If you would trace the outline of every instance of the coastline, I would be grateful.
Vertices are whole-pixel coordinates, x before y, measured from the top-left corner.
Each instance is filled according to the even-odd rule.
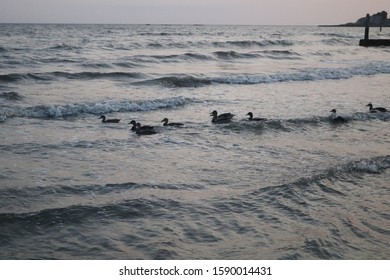
[[[390,20],[386,11],[382,11],[375,14],[370,15],[368,14],[364,17],[360,18],[354,22],[350,22],[342,24],[330,25],[319,25],[319,27],[366,27],[367,18],[368,18],[370,27],[380,27],[378,28],[386,27],[390,27]]]
[[[318,27],[365,27],[365,24],[357,24],[349,23],[347,24],[331,25],[318,25]],[[383,28],[390,27],[390,25],[387,24],[382,26],[381,25],[373,24],[371,25],[370,23],[370,27],[376,27],[380,28],[381,27]]]

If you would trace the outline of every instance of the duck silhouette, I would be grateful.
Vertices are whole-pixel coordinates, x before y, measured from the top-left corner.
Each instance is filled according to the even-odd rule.
[[[212,119],[212,123],[226,123],[231,121],[231,119],[236,115],[229,113],[225,113],[218,115],[218,112],[215,110],[209,115],[213,117]]]
[[[334,123],[346,123],[349,121],[345,118],[337,115],[336,110],[337,109],[333,109],[329,112],[333,112],[332,113],[330,117],[331,122]]]
[[[365,105],[369,107],[369,112],[373,113],[382,112],[387,112],[388,110],[386,108],[382,107],[373,107],[372,103],[368,103],[370,104]]]
[[[119,123],[120,121],[120,119],[106,119],[106,117],[107,116],[103,115],[98,118],[101,119],[102,119],[102,123]]]
[[[164,118],[161,122],[163,122],[163,126],[182,126],[185,124],[178,122],[171,122],[170,124],[168,118]]]
[[[253,114],[252,112],[248,112],[247,114],[249,117],[249,119],[247,120],[252,121],[264,121],[268,119],[265,118],[261,118],[255,117],[254,119]]]
[[[155,134],[158,132],[154,130],[154,127],[150,126],[141,126],[141,123],[138,122],[136,125],[136,129],[135,131],[137,135],[150,135]]]

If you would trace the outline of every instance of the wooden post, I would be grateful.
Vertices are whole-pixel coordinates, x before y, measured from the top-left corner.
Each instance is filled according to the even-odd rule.
[[[387,13],[386,11],[382,11],[381,15],[380,28],[380,33],[382,30],[382,28],[387,18]]]
[[[390,39],[369,39],[369,32],[370,20],[370,16],[368,13],[366,16],[365,32],[364,39],[361,39],[359,42],[359,46],[369,47],[370,46],[377,46],[375,47],[382,46],[390,46]]]
[[[366,20],[365,33],[364,40],[369,40],[369,30],[370,20],[370,16],[368,13],[366,16]]]

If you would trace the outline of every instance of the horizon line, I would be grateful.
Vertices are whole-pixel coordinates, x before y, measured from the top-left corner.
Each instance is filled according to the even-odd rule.
[[[173,25],[194,26],[308,26],[306,27],[313,26],[326,27],[326,26],[330,27],[334,26],[335,27],[339,26],[342,27],[355,27],[353,26],[345,26],[345,24],[258,24],[236,23],[111,23],[97,23],[67,22],[0,22],[0,24],[16,24],[27,25],[31,24],[42,25],[164,25],[169,26],[167,25],[175,26]]]

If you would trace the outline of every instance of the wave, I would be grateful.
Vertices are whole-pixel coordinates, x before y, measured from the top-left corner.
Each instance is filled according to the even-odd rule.
[[[346,165],[341,167],[341,171],[343,172],[354,173],[366,173],[379,174],[390,167],[390,156],[382,156],[384,157],[379,157],[371,159],[365,159],[349,163]]]
[[[188,75],[183,75],[179,76],[165,77],[142,81],[132,83],[135,85],[145,85],[145,86],[149,85],[151,86],[156,85],[160,85],[166,87],[180,88],[185,87],[197,87],[209,85],[213,83],[213,79],[204,78]]]
[[[178,185],[162,184],[140,184],[132,182],[127,183],[99,185],[67,186],[53,186],[49,189],[40,187],[30,188],[5,188],[0,190],[1,197],[9,197],[11,202],[18,197],[28,197],[31,201],[40,200],[46,196],[50,198],[55,194],[64,198],[63,205],[70,204],[62,208],[55,208],[55,204],[52,204],[53,208],[39,210],[26,207],[18,210],[23,213],[3,213],[7,209],[12,210],[12,203],[3,209],[1,216],[2,222],[29,218],[34,219],[62,217],[68,217],[68,215],[58,215],[67,213],[72,219],[76,216],[80,219],[101,214],[108,215],[115,218],[121,218],[124,210],[126,213],[126,217],[142,215],[155,215],[150,211],[155,206],[162,207],[166,210],[175,203],[177,207],[178,201],[160,199],[155,201],[144,199],[137,199],[123,200],[123,192],[139,189],[184,190],[189,191],[203,189],[202,185],[182,184]],[[252,200],[268,201],[276,207],[281,207],[285,210],[286,205],[278,205],[274,204],[281,197],[291,199],[302,206],[302,198],[300,194],[308,192],[321,196],[325,194],[339,196],[348,196],[343,191],[326,185],[324,181],[344,181],[347,175],[359,178],[360,174],[381,174],[390,168],[390,155],[368,159],[362,159],[350,162],[343,165],[332,167],[309,177],[303,177],[288,183],[276,186],[268,186],[248,192],[238,199],[242,202],[244,197],[248,208]],[[224,201],[223,205],[217,207],[234,212],[237,205],[230,205],[229,201]],[[83,201],[83,205],[72,205],[72,197],[76,197],[79,203]],[[108,205],[105,201],[106,196],[110,197]],[[117,202],[112,201],[113,197],[117,197]],[[149,209],[143,209],[147,203]],[[289,210],[289,216],[294,212]],[[243,210],[240,205],[239,211]],[[91,197],[96,198],[91,201]],[[97,200],[98,196],[102,199]]]
[[[117,66],[125,68],[133,68],[140,67],[140,65],[132,62],[125,62],[121,61],[121,62],[114,63],[115,66]]]
[[[48,80],[48,77],[47,77],[43,75],[28,73],[26,74],[12,73],[10,74],[0,75],[0,82],[7,83],[12,83],[17,82],[21,80],[27,79],[36,80]]]
[[[307,193],[315,193],[325,199],[323,195],[328,194],[345,197],[349,194],[342,193],[344,192],[328,185],[324,182],[330,182],[347,181],[359,180],[363,174],[381,174],[390,168],[390,155],[367,159],[361,159],[356,161],[352,161],[345,164],[332,167],[324,170],[310,177],[303,177],[291,182],[276,186],[267,186],[251,192],[246,196],[251,197],[257,197],[260,199],[268,200],[273,203],[276,197],[280,196],[287,197],[287,193],[300,204],[303,204],[301,196]]]
[[[170,62],[193,61],[197,60],[202,61],[209,60],[213,60],[213,57],[212,57],[208,55],[201,54],[199,53],[190,52],[182,54],[158,55],[153,55],[143,56],[145,55],[139,56],[135,56],[134,59],[137,63],[151,63]]]
[[[159,55],[140,56],[136,56],[133,58],[135,62],[140,63],[151,63],[168,62],[203,61],[220,61],[227,60],[229,61],[239,59],[254,59],[259,58],[282,59],[301,59],[301,56],[295,52],[287,50],[271,50],[251,52],[239,52],[231,50],[225,51],[220,50],[210,53],[212,54],[204,54],[192,52],[188,52],[183,54]]]
[[[77,73],[59,72],[52,72],[53,75],[57,77],[61,77],[71,79],[80,79],[84,80],[97,79],[117,79],[128,78],[133,79],[140,78],[144,77],[144,74],[136,72],[81,72]]]
[[[385,156],[375,157],[376,158],[361,159],[354,161],[349,162],[345,164],[333,167],[326,170],[324,172],[308,178],[302,178],[297,181],[293,183],[300,186],[304,185],[308,185],[313,183],[317,183],[324,179],[340,179],[344,178],[344,175],[372,174],[381,174],[386,170],[390,168],[390,154]]]
[[[313,117],[302,118],[280,119],[266,119],[262,121],[250,121],[246,119],[240,120],[233,120],[232,122],[221,125],[225,128],[239,133],[247,131],[257,134],[261,134],[268,131],[280,131],[284,132],[305,131],[311,127],[327,126],[341,125],[333,122],[330,116],[311,116]],[[390,121],[390,112],[380,113],[368,113],[359,112],[355,113],[343,115],[350,123],[356,121],[367,122],[375,120],[384,121]]]
[[[122,242],[126,242],[126,246],[136,246],[142,238],[142,248],[149,246],[155,247],[155,236],[162,236],[170,241],[173,234],[185,233],[183,243],[206,244],[224,239],[223,235],[234,235],[240,237],[248,235],[256,235],[252,244],[259,244],[259,236],[263,243],[277,243],[284,236],[300,237],[299,241],[291,244],[289,237],[272,251],[273,258],[282,259],[294,258],[307,259],[345,259],[351,254],[357,254],[350,249],[362,242],[363,246],[356,258],[366,257],[364,244],[375,242],[379,246],[386,248],[389,231],[387,227],[389,216],[386,212],[386,200],[376,201],[376,197],[383,194],[383,190],[375,191],[373,197],[370,189],[378,189],[373,183],[367,186],[364,183],[371,179],[373,174],[384,172],[390,168],[390,156],[386,156],[353,161],[337,167],[332,167],[311,177],[300,178],[285,184],[263,187],[234,195],[202,199],[201,204],[174,198],[164,198],[156,196],[133,197],[132,190],[140,188],[160,188],[169,192],[176,189],[187,189],[189,195],[200,188],[196,185],[170,185],[126,183],[120,184],[62,186],[0,189],[0,195],[6,203],[0,210],[1,238],[8,244],[19,238],[33,240],[45,234],[52,234],[60,229],[68,235],[81,229],[93,230],[102,226],[116,229],[125,233]],[[65,243],[70,255],[76,255],[73,246],[81,247],[85,240],[83,235],[80,240],[71,240],[73,245],[68,242],[50,244],[47,252],[53,252],[53,247],[62,249]],[[15,250],[4,245],[3,256],[22,257],[13,251],[28,245],[18,242]],[[134,225],[142,225],[151,220],[156,221],[174,221],[167,225],[153,223],[154,228],[148,227],[139,227],[133,232]],[[110,257],[115,258],[120,250],[104,245],[104,250],[109,251]],[[38,249],[27,248],[25,255],[35,257]],[[104,234],[96,239],[96,244],[101,244],[108,237]],[[208,230],[187,221],[201,221],[200,225],[208,225]],[[275,232],[286,232],[287,235],[272,237]],[[375,209],[369,207],[378,203],[383,206]],[[92,254],[87,256],[96,257],[96,245]],[[42,253],[40,248],[39,253],[47,259],[48,253]],[[161,229],[165,226],[165,235],[161,235]],[[53,236],[61,239],[62,234]],[[145,241],[144,235],[151,237]],[[167,247],[163,241],[162,246]]]
[[[44,57],[39,59],[38,61],[45,64],[48,63],[54,63],[52,64],[61,63],[68,63],[72,64],[75,63],[79,63],[79,60],[77,59],[66,58],[62,57],[54,56],[52,57]]]
[[[325,183],[331,181],[333,186],[338,181],[344,181],[359,180],[363,174],[381,174],[390,168],[390,155],[367,159],[361,159],[356,161],[352,161],[345,164],[336,166],[320,171],[312,176],[299,178],[297,180],[274,186],[266,186],[250,192],[244,196],[250,199],[261,200],[262,205],[267,201],[272,204],[276,204],[274,202],[282,197],[291,199],[295,201],[295,203],[302,205],[306,203],[301,198],[308,193],[315,194],[325,201],[324,194],[340,196],[346,197],[349,194],[345,194],[342,190],[333,188]]]
[[[56,72],[38,73],[29,73],[25,74],[17,73],[13,73],[4,75],[0,75],[0,82],[9,83],[14,83],[23,80],[48,81],[53,80],[53,78],[57,78],[78,79],[82,80],[103,79],[129,79],[145,78],[144,74],[136,72],[81,72],[71,73],[67,72],[55,71]],[[102,65],[98,66],[95,67],[102,67]]]
[[[121,193],[128,191],[141,189],[178,190],[189,190],[187,191],[204,189],[204,186],[195,184],[184,184],[176,185],[163,183],[159,184],[153,183],[153,184],[130,182],[124,182],[126,183],[108,184],[100,185],[96,184],[88,185],[71,185],[73,186],[65,185],[51,186],[50,189],[40,187],[10,188],[4,188],[0,189],[0,195],[3,197],[9,196],[10,197],[34,197],[49,196],[55,193],[62,196],[67,197],[75,196],[80,197],[84,196],[89,197],[92,193],[96,196],[102,196],[113,193]]]
[[[48,48],[48,50],[68,50],[66,51],[80,50],[84,47],[80,46],[75,46],[64,43],[62,44],[58,44],[54,46]]]
[[[268,50],[263,52],[267,58],[280,59],[302,59],[300,54],[299,54],[296,52],[289,50]]]
[[[99,69],[112,68],[112,66],[110,64],[97,62],[85,62],[87,63],[82,63],[81,65],[82,67],[91,68]]]
[[[276,120],[276,122],[280,122],[289,125],[302,126],[311,125],[315,126],[321,124],[333,124],[332,120],[330,116],[315,116],[307,118],[300,118],[281,120]],[[363,121],[361,122],[368,121],[376,120],[385,121],[390,121],[390,112],[380,112],[376,113],[364,112],[356,112],[354,113],[344,114],[343,117],[350,121]]]
[[[390,112],[386,112],[370,113],[359,112],[355,113],[351,114],[353,115],[347,116],[347,119],[358,121],[380,120],[383,121],[390,121]]]
[[[182,32],[178,32],[174,31],[176,32],[141,32],[136,35],[142,36],[146,36],[149,37],[149,36],[153,37],[162,36],[160,37],[171,36],[191,36],[192,33]]]
[[[243,85],[264,84],[290,82],[310,81],[337,80],[349,79],[358,76],[369,76],[381,74],[390,74],[390,63],[386,62],[374,62],[359,67],[341,68],[310,68],[299,70],[292,72],[286,72],[270,74],[225,74],[222,76],[204,77],[206,76],[186,75],[168,76],[155,79],[141,81],[133,83],[136,85],[159,85],[169,87],[199,87],[214,84],[230,84]],[[221,53],[224,57],[233,56],[237,56],[237,53]]]
[[[69,72],[58,71],[39,73],[12,73],[0,75],[0,82],[5,83],[15,83],[25,80],[41,81],[46,82],[61,78],[81,80],[107,79],[116,80],[134,80],[135,85],[160,85],[168,87],[196,87],[205,86],[213,84],[229,84],[246,85],[272,83],[311,81],[351,79],[356,76],[369,76],[383,74],[390,74],[390,63],[385,61],[377,61],[358,66],[331,68],[307,68],[295,70],[289,72],[271,73],[243,73],[239,74],[235,73],[209,76],[186,74],[180,74],[150,79],[144,74],[140,72],[115,71],[111,72],[95,71]],[[223,60],[228,61],[238,59],[250,59],[263,57],[274,59],[301,59],[300,55],[292,51],[286,50],[273,50],[269,51],[242,53],[234,51],[218,51],[208,55],[196,53],[186,53],[178,55],[150,56],[134,57],[138,64],[132,62],[122,63],[119,66],[130,68],[136,67],[143,63],[198,61]],[[84,65],[85,66],[96,68],[111,68],[111,64],[99,63]]]
[[[213,42],[212,45],[216,47],[224,47],[224,48],[233,46],[237,47],[246,48],[260,47],[273,46],[293,46],[294,42],[290,40],[281,39],[277,39],[275,40],[259,40],[261,41],[253,40],[239,40],[233,41],[217,42]]]
[[[239,133],[245,132],[251,132],[257,134],[261,134],[268,131],[276,131],[289,132],[298,130],[305,129],[309,126],[317,126],[323,123],[329,122],[329,119],[326,117],[312,117],[314,118],[290,119],[267,119],[263,121],[250,121],[246,120],[234,121],[223,125],[223,127]]]
[[[221,60],[245,59],[263,58],[276,59],[301,59],[301,56],[297,53],[292,51],[286,50],[267,50],[265,51],[261,51],[245,53],[241,53],[233,51],[217,51],[213,53],[214,56]]]
[[[220,48],[227,49],[225,48],[246,49],[255,49],[269,47],[269,46],[276,47],[278,46],[283,47],[293,46],[295,44],[292,40],[278,39],[268,39],[264,40],[246,40],[224,41],[190,41],[192,40],[184,41],[171,41],[166,43],[153,41],[145,45],[152,49],[169,49],[176,48],[180,49],[193,48]]]
[[[258,58],[259,56],[259,55],[252,53],[240,53],[233,51],[218,51],[213,53],[215,57],[219,58],[217,59],[228,60],[234,59],[249,58]]]
[[[42,226],[49,225],[53,223],[60,223],[66,225],[75,223],[78,224],[84,220],[93,218],[99,220],[106,218],[109,216],[119,218],[127,218],[129,219],[147,215],[148,211],[147,207],[148,201],[143,202],[141,199],[134,199],[134,201],[129,201],[125,203],[113,205],[99,206],[73,205],[67,207],[59,208],[45,209],[38,212],[21,214],[10,213],[0,214],[3,225],[9,223],[14,223],[29,224],[32,226],[37,225]]]
[[[8,100],[21,100],[25,97],[24,96],[16,92],[10,91],[12,92],[1,92],[0,94],[0,98]]]
[[[356,39],[360,39],[360,36],[354,35],[347,33],[336,33],[328,32],[330,33],[324,32],[317,32],[319,33],[314,33],[312,34],[317,36],[324,37],[334,37],[339,38]]]
[[[0,212],[0,218],[3,222],[8,219],[14,221],[18,219],[23,219],[27,217],[34,217],[47,216],[52,214],[62,212],[79,216],[80,215],[87,217],[97,213],[95,212],[104,213],[111,212],[111,214],[117,218],[121,216],[122,208],[126,206],[130,208],[138,209],[136,213],[144,213],[141,215],[148,215],[142,210],[143,204],[154,205],[164,205],[164,200],[160,199],[156,201],[145,199],[128,199],[122,194],[140,189],[163,190],[173,191],[171,190],[191,191],[203,189],[205,187],[198,185],[182,184],[178,185],[164,184],[143,184],[132,182],[125,182],[127,183],[96,185],[50,186],[50,188],[34,187],[16,188],[6,188],[0,189],[0,194],[2,198],[9,198],[4,200],[4,204]],[[58,197],[62,197],[62,208],[57,208],[58,204],[53,200],[53,196]],[[48,201],[45,205],[33,202],[42,200]],[[28,198],[31,204],[23,204],[24,198]],[[165,209],[171,202],[167,201]],[[16,204],[19,209],[14,209]],[[76,199],[77,205],[74,204]]]
[[[82,103],[59,105],[41,105],[32,107],[24,108],[10,109],[1,113],[9,117],[14,117],[35,118],[42,119],[61,118],[75,116],[82,114],[90,114],[97,115],[106,114],[114,112],[130,112],[149,111],[161,109],[172,108],[183,106],[192,101],[191,99],[180,96],[179,97],[175,97],[163,99],[149,100],[132,101],[124,100],[125,101],[112,100],[90,103]]]
[[[336,37],[338,38],[333,38],[323,39],[322,42],[323,43],[326,45],[334,46],[338,45],[342,45],[349,46],[351,43],[351,41],[352,40],[341,37]]]

